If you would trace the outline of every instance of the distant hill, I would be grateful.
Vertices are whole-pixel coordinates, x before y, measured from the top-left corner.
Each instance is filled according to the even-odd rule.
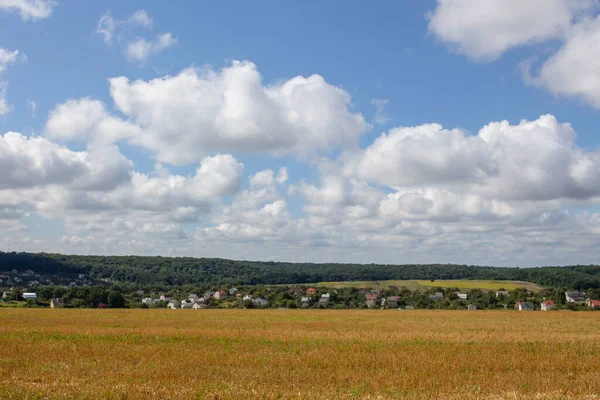
[[[404,280],[460,280],[467,279],[525,281],[547,286],[581,289],[600,288],[600,266],[596,265],[559,267],[511,268],[441,264],[421,265],[399,265],[361,264],[261,262],[257,261],[238,261],[214,258],[123,256],[85,256],[37,253],[0,253],[0,272],[14,270],[23,271],[29,269],[38,274],[65,277],[83,274],[92,281],[106,280],[129,283],[175,285],[208,283],[213,284],[281,284],[356,281]]]

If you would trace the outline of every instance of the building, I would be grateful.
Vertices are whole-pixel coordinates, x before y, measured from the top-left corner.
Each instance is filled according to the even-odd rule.
[[[429,296],[429,299],[432,301],[440,301],[444,299],[444,297],[443,293],[439,292],[434,293],[434,294]]]
[[[456,292],[457,298],[457,300],[462,301],[466,301],[467,299],[467,294],[465,293]]]
[[[377,302],[379,295],[378,293],[367,293],[365,294],[367,307],[372,308],[374,308],[377,304]]]
[[[243,296],[243,301],[247,301],[252,300],[253,296],[251,294],[247,294]]]
[[[36,293],[23,293],[22,296],[25,300],[30,300],[34,301],[38,298],[37,297]]]
[[[509,292],[505,290],[501,290],[503,291],[497,291],[496,294],[496,298],[503,297],[509,297]]]
[[[555,305],[554,301],[550,300],[543,300],[541,304],[541,310],[544,311],[550,311]]]
[[[398,306],[398,302],[400,299],[400,297],[398,296],[390,296],[389,298],[388,296],[386,300],[387,308],[397,308]]]
[[[259,298],[252,300],[253,306],[257,308],[260,308],[265,307],[268,305],[268,301],[266,299],[262,298]]]
[[[99,303],[97,308],[99,309],[103,309],[107,308],[107,305],[104,303],[101,302]]]
[[[583,293],[577,292],[572,292],[568,291],[564,293],[566,298],[567,303],[584,303],[585,301],[585,296]]]
[[[238,293],[238,289],[234,287],[233,287],[228,290],[229,294],[229,295],[234,296]]]
[[[179,302],[177,301],[178,300],[172,299],[168,302],[167,307],[167,308],[171,309],[175,309],[179,308]]]
[[[192,309],[194,304],[195,304],[194,302],[188,299],[183,299],[181,303],[181,309]]]
[[[330,294],[328,293],[324,293],[326,294],[322,294],[319,300],[319,303],[323,305],[327,305],[328,304],[330,299]]]
[[[151,297],[147,297],[141,300],[142,305],[143,304],[147,306],[147,307],[151,307],[153,305],[154,301]]]
[[[193,302],[196,302],[199,298],[200,297],[196,294],[189,294],[188,297],[189,300]]]
[[[64,308],[65,304],[64,300],[61,298],[52,298],[50,302],[50,307],[53,308]]]
[[[3,292],[1,300],[5,302],[9,300],[8,299],[10,295],[11,294],[7,292]]]
[[[587,299],[587,301],[586,303],[590,308],[595,309],[600,308],[600,300]]]
[[[532,311],[534,310],[534,306],[533,303],[529,302],[517,302],[514,307],[516,310],[523,311]]]
[[[160,296],[160,300],[163,301],[169,302],[172,298],[173,297],[169,294],[161,294]]]
[[[221,300],[226,298],[227,296],[227,295],[223,290],[219,290],[215,292],[213,296],[216,300]]]
[[[472,310],[477,310],[477,307],[475,305],[471,304],[470,304],[467,306],[467,310],[474,311]]]
[[[194,309],[204,309],[209,307],[203,302],[198,301],[194,303],[192,307]]]
[[[309,296],[315,296],[317,292],[315,288],[308,288],[306,291],[306,295]]]
[[[310,307],[311,302],[311,298],[306,296],[301,298],[301,304],[302,308],[306,308]]]

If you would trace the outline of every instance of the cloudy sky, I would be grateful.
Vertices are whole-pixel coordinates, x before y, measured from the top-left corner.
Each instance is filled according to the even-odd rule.
[[[456,263],[513,266],[557,265],[599,262],[600,230],[600,0],[454,0],[348,2],[344,0],[176,2],[154,1],[0,0],[0,251],[196,256],[293,261],[388,263]]]

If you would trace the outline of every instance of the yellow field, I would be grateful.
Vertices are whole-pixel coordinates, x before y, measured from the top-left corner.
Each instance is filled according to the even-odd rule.
[[[471,280],[437,280],[433,281],[427,280],[385,280],[383,281],[355,281],[333,282],[321,282],[316,285],[319,286],[336,288],[353,287],[368,287],[381,290],[387,289],[391,286],[395,286],[399,288],[405,287],[412,291],[430,287],[469,289],[479,289],[491,291],[502,289],[510,291],[520,288],[524,288],[531,291],[536,292],[543,288],[533,283],[518,281]]]
[[[92,310],[1,309],[0,314],[0,399],[61,399],[65,398],[92,399],[386,399],[406,398],[443,399],[593,399],[600,398],[600,313],[590,312],[443,311],[313,310]]]

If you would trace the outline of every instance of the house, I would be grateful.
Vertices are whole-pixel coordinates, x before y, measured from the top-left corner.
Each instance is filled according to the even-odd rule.
[[[253,296],[251,294],[247,294],[243,296],[243,301],[247,301],[252,300]]]
[[[14,277],[14,282],[19,283],[23,281],[24,280],[18,277]]]
[[[227,295],[223,290],[219,290],[215,292],[213,296],[215,299],[220,300],[224,299],[228,296]]]
[[[476,306],[472,304],[468,304],[467,309],[468,310],[470,311],[477,310],[477,306]]]
[[[172,300],[172,296],[169,294],[161,294],[160,299],[161,301],[165,301],[168,302]]]
[[[50,307],[53,308],[64,308],[65,304],[64,300],[61,298],[52,298],[50,302]]]
[[[196,294],[189,294],[188,297],[189,300],[193,302],[197,302],[195,301],[199,300],[199,296]]]
[[[496,298],[498,298],[502,296],[505,297],[509,297],[509,295],[510,295],[508,291],[504,290],[500,291],[497,291],[496,294]]]
[[[429,299],[432,301],[439,301],[443,300],[444,296],[443,293],[439,292],[437,292],[432,295],[429,296]]]
[[[228,290],[229,294],[229,295],[234,296],[238,293],[238,289],[234,287],[233,287]]]
[[[550,311],[555,305],[554,301],[550,300],[543,300],[541,304],[541,310],[544,311]]]
[[[141,303],[149,307],[151,307],[153,305],[154,301],[151,297],[147,297],[143,299],[142,299]]]
[[[387,297],[386,302],[388,308],[397,308],[398,304],[398,302],[400,299],[400,297],[398,296],[389,296],[391,297]]]
[[[514,307],[516,310],[523,311],[532,311],[534,310],[534,306],[533,303],[529,302],[517,302]]]
[[[566,298],[567,303],[584,303],[585,301],[585,296],[583,293],[577,292],[572,292],[568,291],[564,293]]]
[[[181,309],[192,309],[195,302],[192,301],[188,299],[183,299],[181,303]]]
[[[19,272],[15,269],[14,268],[11,272],[13,273],[11,274],[16,274]]]
[[[378,293],[366,293],[365,295],[367,307],[372,308],[376,306],[379,295]]]
[[[458,296],[457,300],[462,301],[466,301],[467,299],[467,294],[465,293],[456,292],[457,298]]]
[[[205,299],[209,299],[213,297],[215,293],[214,291],[207,291],[206,293],[205,291],[204,297]]]
[[[36,286],[40,284],[40,282],[36,280],[32,280],[34,281],[30,281],[28,284],[29,287]]]
[[[172,299],[168,302],[167,307],[167,308],[171,309],[175,309],[179,308],[179,302],[177,301],[178,300]]]
[[[33,270],[29,269],[23,272],[22,276],[32,276],[36,273]]]
[[[311,299],[311,298],[306,296],[301,298],[301,306],[304,308],[306,308],[310,307]]]
[[[99,309],[103,309],[107,308],[107,305],[101,302],[99,303],[97,308]]]
[[[9,300],[8,299],[10,295],[8,292],[3,292],[1,300],[5,302]]]
[[[198,301],[194,303],[192,307],[194,309],[203,309],[208,308],[208,305],[203,302]]]
[[[253,306],[257,308],[260,308],[265,307],[268,305],[268,301],[266,299],[262,298],[259,298],[252,300]]]
[[[600,300],[587,299],[587,306],[593,309],[600,308]]]
[[[25,300],[31,300],[33,301],[37,299],[37,297],[36,293],[23,293],[22,296]]]
[[[330,299],[330,294],[328,293],[324,293],[326,294],[322,294],[319,300],[319,303],[323,304],[327,304],[328,303]]]
[[[315,288],[308,288],[306,291],[306,295],[309,296],[315,296],[317,292]]]
[[[160,303],[162,300],[161,301],[159,297],[158,299],[153,299],[153,304]]]

